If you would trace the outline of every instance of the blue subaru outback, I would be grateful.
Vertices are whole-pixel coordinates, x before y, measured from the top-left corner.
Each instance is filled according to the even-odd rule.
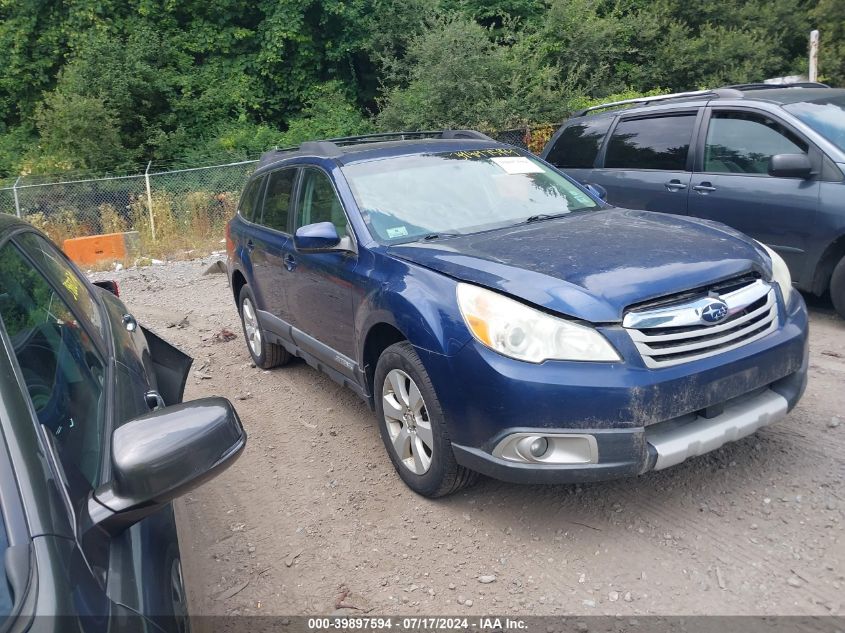
[[[401,477],[415,492],[432,497],[449,494],[472,482],[478,473],[513,482],[574,482],[623,477],[666,468],[744,436],[787,415],[806,387],[808,322],[805,306],[782,259],[767,247],[726,226],[705,220],[611,207],[541,159],[470,130],[326,140],[265,154],[245,188],[238,213],[227,228],[228,271],[250,353],[259,368],[279,367],[296,355],[360,395],[374,408],[386,450]]]

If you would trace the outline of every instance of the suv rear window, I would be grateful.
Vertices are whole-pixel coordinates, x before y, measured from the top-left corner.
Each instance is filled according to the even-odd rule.
[[[670,171],[684,171],[696,116],[691,113],[687,114],[623,120],[616,126],[609,143],[604,166],[608,168],[665,170]]]
[[[601,146],[612,121],[612,117],[602,117],[589,120],[585,120],[571,125],[564,130],[558,138],[545,159],[559,168],[592,168]]]

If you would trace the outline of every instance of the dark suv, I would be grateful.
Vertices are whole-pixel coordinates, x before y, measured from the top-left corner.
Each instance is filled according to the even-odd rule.
[[[829,289],[838,313],[845,315],[845,91],[816,84],[802,84],[789,87],[753,84],[604,104],[578,113],[561,127],[542,151],[542,157],[578,180],[605,188],[609,203],[625,207],[693,216],[725,223],[770,246],[786,260],[797,288],[820,296]]]

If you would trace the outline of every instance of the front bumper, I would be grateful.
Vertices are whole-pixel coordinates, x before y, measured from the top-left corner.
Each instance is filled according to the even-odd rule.
[[[668,467],[747,435],[785,416],[796,405],[806,386],[808,361],[807,314],[802,298],[795,292],[777,330],[764,338],[724,354],[694,362],[656,370],[636,365],[637,354],[624,330],[611,328],[604,331],[627,361],[615,364],[551,362],[535,365],[507,359],[473,342],[451,357],[422,353],[445,413],[455,456],[459,464],[497,479],[523,483],[560,483],[614,479]],[[493,456],[494,448],[511,433],[593,435],[598,449],[595,463],[562,464],[524,463]]]

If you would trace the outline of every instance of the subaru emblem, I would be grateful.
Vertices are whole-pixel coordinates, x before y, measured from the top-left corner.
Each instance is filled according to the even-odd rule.
[[[727,304],[720,300],[708,304],[702,311],[701,316],[702,321],[708,324],[715,324],[724,320],[728,315],[728,308]]]

